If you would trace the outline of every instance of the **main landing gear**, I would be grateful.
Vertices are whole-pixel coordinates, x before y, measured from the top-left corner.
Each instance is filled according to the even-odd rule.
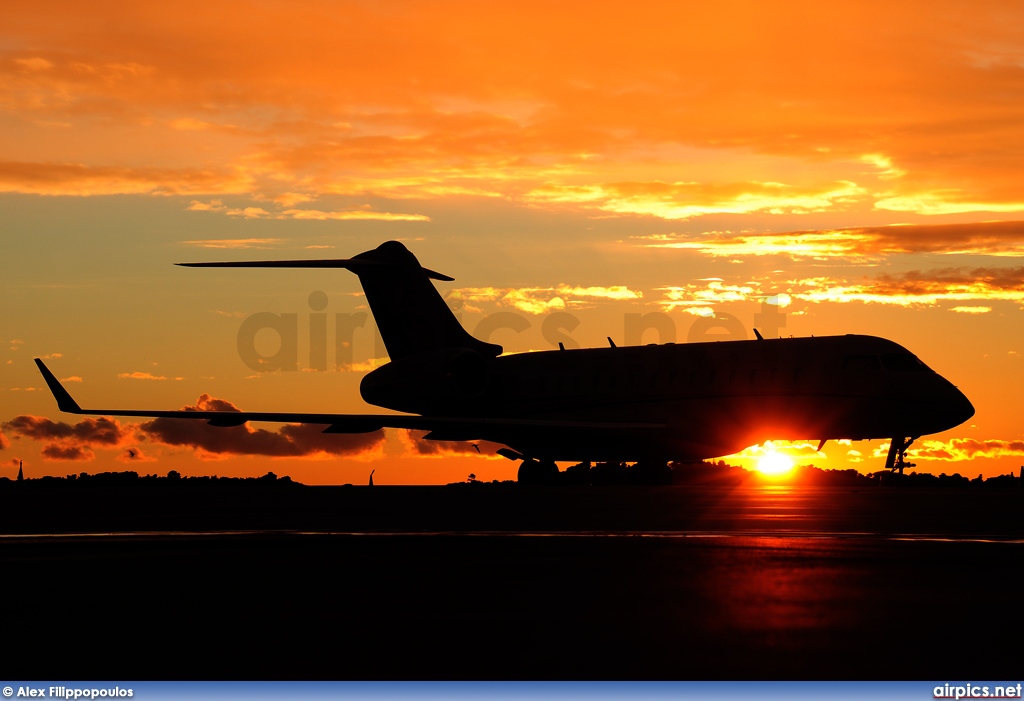
[[[559,473],[558,467],[554,461],[531,459],[533,458],[524,458],[518,470],[517,481],[522,484],[553,484],[557,482]]]
[[[551,460],[545,460],[528,457],[509,448],[502,448],[495,451],[500,455],[510,460],[517,461],[522,460],[517,475],[517,482],[521,484],[554,484],[558,482],[560,473],[556,463]]]
[[[892,438],[886,460],[885,469],[892,473],[899,472],[902,476],[905,468],[915,467],[916,465],[905,460],[907,450],[917,437],[904,438]]]

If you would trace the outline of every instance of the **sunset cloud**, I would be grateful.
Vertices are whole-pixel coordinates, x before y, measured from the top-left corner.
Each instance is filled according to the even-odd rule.
[[[808,258],[821,259],[836,257],[858,259],[872,255],[870,237],[858,231],[823,231],[819,232],[796,232],[785,234],[739,234],[714,232],[692,238],[672,235],[659,235],[644,237],[644,247],[684,250],[691,250],[715,257],[735,257],[777,255],[785,255],[796,260]]]
[[[894,166],[891,158],[879,153],[873,154],[866,154],[860,157],[861,161],[868,163],[876,167],[879,171],[879,178],[884,179],[892,179],[902,177],[907,172]]]
[[[326,211],[302,209],[289,209],[280,213],[279,217],[303,220],[333,220],[350,221],[354,220],[375,221],[429,221],[430,217],[420,214],[411,214],[384,212],[378,212],[360,209],[344,211]]]
[[[759,283],[751,282],[741,285],[727,284],[721,279],[716,278],[697,281],[686,285],[658,288],[662,293],[662,299],[657,301],[664,311],[673,311],[678,309],[699,316],[713,316],[711,304],[747,301],[753,299],[763,299],[765,295],[761,293]]]
[[[192,240],[182,241],[181,244],[185,245],[203,248],[237,250],[244,249],[266,249],[282,244],[285,240],[276,238],[248,238],[246,239],[226,239]]]
[[[1002,221],[964,224],[890,226],[777,233],[711,232],[695,236],[669,234],[634,237],[638,245],[650,248],[691,250],[715,257],[785,255],[795,260],[839,258],[853,260],[876,258],[893,254],[923,253],[988,255],[1006,257],[1024,256],[1024,221]]]
[[[943,2],[929,12],[893,13],[888,3],[868,0],[847,14],[797,2],[766,8],[692,7],[658,2],[623,14],[615,4],[597,3],[582,14],[572,7],[405,3],[397,15],[359,4],[247,7],[202,5],[93,8],[63,5],[61,23],[42,21],[39,7],[19,2],[5,9],[6,48],[0,54],[0,110],[12,117],[4,129],[18,151],[1,180],[6,191],[63,194],[245,192],[265,199],[281,193],[283,182],[300,183],[312,195],[353,189],[396,197],[495,196],[537,204],[591,208],[608,213],[682,219],[714,213],[835,211],[856,202],[885,211],[922,213],[1024,211],[1017,189],[1017,164],[1024,141],[1016,92],[1021,60],[1016,33],[1022,10],[1008,4],[986,13]],[[210,164],[211,172],[175,169],[183,153]],[[736,164],[757,160],[752,178],[735,178]],[[630,166],[638,162],[666,171],[651,179]],[[202,23],[181,23],[181,12],[205,18]],[[56,128],[73,135],[58,142],[48,138]]]
[[[222,213],[226,215],[248,219],[288,219],[322,221],[330,220],[347,221],[431,221],[428,216],[419,214],[379,212],[366,207],[340,211],[325,211],[310,209],[288,209],[281,211],[269,211],[261,207],[228,207],[220,200],[213,200],[208,203],[193,200],[187,209],[191,211],[205,211]],[[312,198],[294,195],[280,199],[288,203],[305,201]],[[190,241],[185,243],[196,245],[202,243]],[[275,239],[267,239],[264,241],[280,241]]]
[[[594,286],[583,287],[577,286],[559,285],[554,289],[560,296],[576,298],[593,298],[617,301],[626,300],[636,300],[642,298],[642,292],[630,289],[624,285],[606,287]]]
[[[657,288],[662,296],[656,303],[666,312],[679,311],[701,316],[712,316],[714,306],[738,302],[765,302],[782,307],[789,307],[794,301],[815,304],[830,303],[845,304],[854,302],[908,307],[917,306],[936,306],[944,302],[985,302],[1006,301],[1024,304],[1024,267],[1001,268],[946,268],[907,272],[894,275],[886,274],[852,280],[836,277],[820,277],[785,280],[751,280],[736,284],[715,278],[692,281],[683,285]],[[993,311],[991,306],[979,304],[956,304],[949,311],[966,314],[983,314]],[[775,294],[778,289],[786,289],[787,293]]]
[[[799,300],[816,303],[826,302],[839,303],[857,302],[904,306],[924,305],[933,306],[944,301],[999,301],[1024,302],[1024,267],[1011,268],[949,268],[907,272],[899,275],[883,275],[854,282],[843,281],[831,278],[812,278],[790,282],[787,286],[792,297]],[[989,307],[957,305],[954,311],[978,314],[988,311]]]
[[[553,295],[553,291],[542,289],[512,289],[500,298],[500,304],[511,306],[521,311],[531,314],[544,314],[553,311],[566,309],[566,302],[561,297]]]
[[[252,179],[244,174],[216,168],[122,167],[76,163],[39,163],[0,161],[0,192],[58,196],[86,196],[136,194],[155,195],[179,195],[221,193],[244,193],[252,190]]]
[[[497,450],[506,446],[488,441],[448,441],[425,439],[424,437],[429,432],[403,429],[398,429],[398,435],[407,452],[419,456],[443,458],[453,456],[482,456],[494,458],[501,457],[496,454]]]
[[[948,461],[966,461],[982,458],[1017,457],[1024,456],[1024,440],[1009,440],[991,439],[983,440],[968,438],[954,439],[946,441],[926,440],[919,441],[919,447],[913,447],[908,450],[908,456],[914,459]]]
[[[607,212],[646,215],[668,220],[678,220],[713,214],[743,214],[761,212],[797,214],[830,210],[864,199],[867,191],[851,182],[833,183],[817,188],[803,188],[772,182],[713,184],[694,182],[627,182],[600,185],[580,186],[547,185],[527,193],[526,200],[538,203],[567,203],[583,205]]]
[[[605,286],[579,286],[560,284],[553,287],[531,288],[497,288],[493,287],[471,288],[455,288],[447,293],[446,298],[450,305],[460,309],[466,302],[492,302],[500,306],[509,306],[530,314],[542,314],[588,304],[594,300],[625,301],[642,299],[643,293],[623,285]]]
[[[293,457],[354,456],[374,451],[382,446],[385,433],[381,430],[364,434],[323,434],[324,425],[285,425],[276,430],[254,429],[247,424],[234,427],[214,427],[204,421],[158,418],[140,425],[139,430],[151,441],[165,445],[191,447],[199,459],[208,459],[226,455],[257,455],[273,457]],[[233,411],[239,410],[230,402],[203,394],[194,406],[183,407],[186,410]]]
[[[117,378],[126,379],[157,380],[166,380],[166,376],[160,376],[154,375],[148,372],[136,371],[128,373],[119,373]]]
[[[1013,213],[1024,212],[1024,201],[998,202],[991,202],[973,201],[942,193],[923,193],[915,195],[889,197],[878,200],[874,203],[876,209],[889,210],[899,212],[910,212],[927,215],[940,215],[976,212]]]
[[[35,72],[49,70],[55,66],[52,62],[40,57],[30,57],[28,58],[20,58],[14,59],[14,63],[19,67],[29,71]]]

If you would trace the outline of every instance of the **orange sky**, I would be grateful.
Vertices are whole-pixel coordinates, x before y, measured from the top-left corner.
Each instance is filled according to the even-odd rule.
[[[176,408],[206,395],[252,410],[366,411],[357,394],[358,379],[378,355],[367,325],[354,335],[351,363],[328,373],[310,372],[305,330],[311,292],[328,294],[327,314],[358,314],[363,304],[355,278],[341,271],[187,271],[170,262],[226,258],[346,256],[402,238],[426,266],[457,277],[441,287],[472,332],[488,313],[518,313],[528,330],[497,329],[493,338],[513,351],[552,347],[540,328],[552,313],[571,313],[581,323],[570,335],[583,346],[626,336],[626,314],[668,313],[681,341],[699,315],[727,312],[751,329],[765,297],[782,294],[788,334],[869,333],[899,341],[964,390],[979,411],[970,424],[926,440],[917,469],[973,475],[1015,472],[1024,459],[1016,389],[1024,378],[1021,320],[1024,285],[1024,199],[1018,168],[1024,160],[1024,11],[1018,3],[646,3],[330,3],[47,3],[11,1],[0,7],[0,229],[4,252],[0,333],[0,474],[12,476],[20,457],[35,474],[124,469],[192,474],[288,474],[310,482],[363,482],[372,468],[378,483],[513,477],[516,465],[499,459],[426,457],[397,431],[378,442],[323,445],[265,426],[273,434],[212,450],[199,436],[173,438],[126,421],[107,431],[59,415],[30,361],[43,355],[84,404],[147,408]],[[241,321],[257,311],[300,314],[300,371],[259,373],[244,364],[236,347]],[[803,463],[878,470],[882,442],[789,448]],[[268,440],[259,456],[238,456],[235,447]]]

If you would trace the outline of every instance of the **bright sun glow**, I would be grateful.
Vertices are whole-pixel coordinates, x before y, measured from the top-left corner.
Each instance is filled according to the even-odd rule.
[[[793,461],[787,456],[773,451],[765,454],[758,459],[757,470],[762,474],[774,476],[779,476],[787,473],[793,469]]]

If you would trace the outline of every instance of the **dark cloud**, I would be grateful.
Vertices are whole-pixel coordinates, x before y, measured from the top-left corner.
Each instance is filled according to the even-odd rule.
[[[964,267],[911,271],[896,275],[884,274],[873,278],[865,277],[858,281],[821,277],[790,281],[788,287],[793,298],[809,302],[830,302],[845,303],[852,302],[875,303],[905,306],[934,306],[941,302],[966,303],[1004,301],[1024,303],[1024,267],[992,268],[968,268]],[[989,312],[992,308],[977,308],[977,312]],[[962,311],[969,308],[959,307],[953,309]]]
[[[132,438],[131,428],[122,427],[119,422],[105,417],[85,419],[74,425],[61,422],[54,422],[48,418],[29,415],[21,415],[3,424],[2,428],[15,434],[37,440],[54,440],[85,445],[118,446]]]
[[[41,453],[44,458],[49,460],[66,461],[87,461],[92,460],[95,456],[92,450],[87,447],[81,445],[69,444],[52,443],[44,446]]]
[[[10,447],[10,441],[0,432],[0,451]]]
[[[921,225],[871,227],[850,230],[862,232],[875,239],[875,249],[888,252],[927,253],[951,253],[955,252],[974,253],[1001,253],[1018,251],[1024,253],[1024,221],[998,221],[961,224]]]
[[[117,421],[105,417],[84,419],[73,425],[62,422],[55,422],[47,418],[28,415],[21,415],[3,424],[1,428],[12,433],[19,439],[23,437],[41,441],[49,441],[40,452],[47,460],[73,460],[77,461],[92,460],[95,456],[90,447],[113,448],[118,447],[134,440],[133,426],[123,426]]]
[[[175,446],[189,446],[201,452],[217,454],[258,455],[277,457],[300,457],[323,453],[340,456],[353,455],[368,451],[384,442],[384,430],[363,434],[323,434],[325,426],[308,424],[298,425],[285,425],[275,431],[251,428],[247,424],[235,427],[214,427],[203,421],[159,418],[140,425],[140,429],[146,437],[155,442]],[[184,410],[233,411],[239,410],[230,402],[203,394],[195,405]]]
[[[786,255],[794,259],[875,259],[893,254],[945,253],[1024,256],[1024,221],[998,221],[961,224],[923,225],[903,225],[758,233],[738,232],[710,232],[698,235],[664,234],[633,237],[637,244],[648,247],[690,250],[713,256],[734,257],[773,255]]]
[[[1003,268],[946,268],[921,271],[911,271],[898,275],[881,275],[871,280],[872,291],[881,294],[930,294],[957,288],[972,287],[979,290],[1024,290],[1024,266]]]
[[[203,420],[157,419],[140,424],[129,424],[125,426],[109,418],[89,418],[73,425],[31,415],[22,415],[2,424],[2,428],[15,436],[50,442],[43,448],[43,456],[53,460],[88,460],[95,457],[90,447],[127,449],[117,458],[123,461],[150,461],[155,458],[143,453],[136,445],[138,440],[149,440],[158,444],[192,447],[200,453],[297,457],[325,454],[341,456],[358,454],[374,449],[384,442],[383,430],[365,434],[324,434],[322,425],[285,425],[276,430],[254,429],[246,425],[227,428],[211,426]],[[239,411],[230,401],[202,394],[193,406],[182,407],[186,411]],[[0,433],[0,449],[10,444]]]

